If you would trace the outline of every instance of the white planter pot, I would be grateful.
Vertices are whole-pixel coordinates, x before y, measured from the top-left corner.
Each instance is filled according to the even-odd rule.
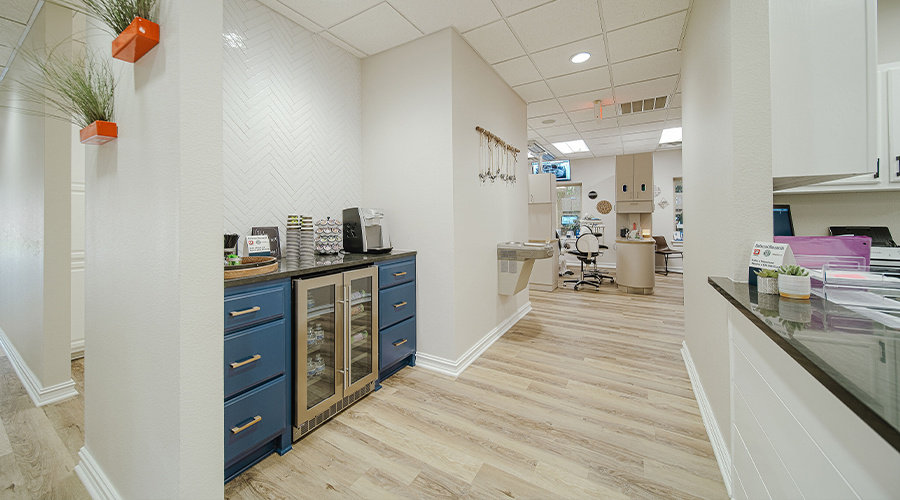
[[[810,276],[796,276],[781,274],[778,277],[778,282],[779,292],[782,297],[797,299],[808,299],[811,293]]]
[[[779,294],[778,279],[777,277],[763,277],[757,276],[757,289],[758,293],[765,294],[772,294],[776,295]]]

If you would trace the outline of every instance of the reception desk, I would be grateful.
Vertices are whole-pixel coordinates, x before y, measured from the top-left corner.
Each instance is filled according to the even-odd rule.
[[[616,238],[616,282],[620,291],[636,294],[652,294],[655,283],[655,241],[652,239],[632,240]]]

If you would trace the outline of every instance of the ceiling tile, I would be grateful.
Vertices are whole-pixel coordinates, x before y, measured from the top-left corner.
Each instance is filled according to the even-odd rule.
[[[527,115],[529,118],[549,115],[556,113],[560,113],[563,111],[558,102],[554,99],[542,101],[527,104]]]
[[[492,66],[497,72],[511,87],[540,80],[540,75],[531,61],[526,55],[525,56],[498,64]]]
[[[306,17],[323,28],[329,28],[358,14],[382,2],[382,0],[348,0],[332,1],[310,0],[278,0],[283,4]],[[372,27],[377,26],[383,29],[387,27],[376,24],[372,24],[363,29],[374,31]]]
[[[688,8],[689,0],[630,0],[626,1],[616,0],[601,0],[602,13],[604,17],[604,24],[607,32],[683,10]]]
[[[679,108],[682,106],[682,102],[681,93],[676,93],[672,98],[672,99],[669,104],[668,108]]]
[[[383,3],[333,27],[329,31],[336,36],[365,53],[371,55],[407,42],[420,37],[422,33],[388,4]],[[324,4],[329,4],[332,2],[318,2]]]
[[[620,85],[679,74],[681,65],[681,52],[676,50],[652,55],[612,65],[611,70],[613,79],[616,85]]]
[[[682,127],[682,120],[680,119],[676,119],[674,120],[670,119],[665,122],[664,128],[673,128]]]
[[[623,151],[625,154],[629,154],[645,152],[651,152],[655,151],[659,144],[655,144],[651,141],[644,143],[637,142],[631,143],[624,143]]]
[[[11,54],[13,49],[10,47],[0,46],[0,66],[5,66],[9,60]]]
[[[658,121],[664,121],[666,118],[668,110],[664,109],[656,110],[631,114],[620,116],[618,121],[621,126],[625,126]]]
[[[598,5],[596,0],[558,0],[508,18],[510,25],[530,52],[534,52],[593,36],[602,33]]]
[[[550,136],[544,135],[543,137],[551,144],[555,143],[573,141],[582,139],[581,135],[576,132],[573,132]]]
[[[37,0],[3,0],[0,4],[0,17],[23,24],[27,23],[37,3]],[[3,62],[5,65],[5,60]]]
[[[412,23],[426,34],[433,33],[452,25],[461,33],[484,25],[501,17],[491,0],[454,0],[450,2],[443,0],[391,0],[390,4]]]
[[[621,147],[622,143],[622,140],[620,136],[616,135],[616,136],[593,138],[585,139],[586,144],[590,147],[594,147],[596,149],[607,149],[613,147]]]
[[[594,116],[593,109],[584,109],[582,110],[566,112],[573,123],[595,121]],[[602,121],[608,121],[616,116],[617,112],[616,106],[612,105],[610,106],[602,106]],[[616,120],[612,120],[614,124]]]
[[[578,94],[600,89],[609,88],[611,85],[608,67],[603,67],[546,80],[549,87],[557,97]]]
[[[682,111],[681,108],[676,108],[672,109],[668,110],[667,118],[671,120],[672,119],[681,119],[682,115]]]
[[[541,100],[552,99],[554,96],[550,89],[544,81],[535,82],[515,87],[512,88],[527,103]]]
[[[573,160],[578,159],[586,159],[593,158],[594,156],[592,152],[585,152],[583,153],[570,153],[566,155],[566,158],[569,159]]]
[[[327,31],[323,31],[318,34],[327,40],[357,57],[361,59],[366,57],[366,54],[354,47],[339,39]]]
[[[574,124],[577,130],[581,131],[582,133],[586,133],[599,130],[612,129],[618,130],[617,118],[605,118],[598,123],[593,120]]]
[[[547,128],[539,129],[539,133],[546,138],[564,135],[578,134],[578,133],[574,126],[570,124],[564,124],[566,125],[549,127]]]
[[[11,47],[16,47],[26,25],[15,22],[0,18],[0,45]]]
[[[541,138],[540,134],[533,130],[528,130],[527,135],[527,139],[530,140],[536,140],[541,139]]]
[[[615,128],[610,128],[597,130],[587,131],[582,132],[582,137],[586,140],[590,139],[597,140],[603,138],[611,137],[620,138],[620,132],[618,128]]]
[[[654,141],[658,142],[661,135],[661,131],[651,131],[647,132],[644,132],[632,134],[629,134],[621,136],[621,140],[625,143],[639,141]]]
[[[527,122],[530,127],[540,132],[545,128],[558,126],[561,124],[569,124],[570,121],[566,114],[562,113],[528,119]],[[554,123],[545,124],[544,121],[550,121],[551,119]]]
[[[640,132],[653,131],[661,131],[664,127],[664,122],[653,122],[649,123],[627,126],[620,126],[620,130],[623,135]]]
[[[531,57],[538,69],[545,78],[549,78],[605,66],[607,62],[605,45],[602,36],[596,36],[547,50],[532,53]],[[578,64],[571,62],[571,56],[581,52],[587,52],[591,54],[591,58],[584,62]]]
[[[672,76],[664,78],[625,85],[616,85],[615,89],[616,99],[618,103],[628,102],[650,98],[673,95],[678,76]]]
[[[508,27],[505,21],[499,20],[488,25],[468,32],[463,35],[476,51],[490,64],[515,58],[525,54],[524,50]]]
[[[684,24],[686,12],[680,12],[675,14],[636,25],[620,30],[607,33],[607,39],[609,47],[610,62],[615,63],[677,48],[679,44]]]
[[[258,0],[264,5],[277,12],[304,28],[314,33],[318,33],[323,32],[324,28],[301,14],[295,10],[291,6],[285,5],[282,1],[286,2],[290,0]]]
[[[504,16],[508,17],[549,2],[554,0],[495,0],[495,3]]]
[[[599,100],[603,103],[610,103],[612,99],[612,89],[607,89],[559,98],[558,101],[565,111],[575,111],[585,109],[593,109],[594,101]]]

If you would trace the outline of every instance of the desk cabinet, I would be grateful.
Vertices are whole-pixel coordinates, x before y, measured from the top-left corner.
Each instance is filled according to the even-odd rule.
[[[282,455],[291,449],[290,417],[291,363],[291,336],[287,334],[291,324],[290,287],[289,279],[226,289],[224,304],[225,329],[224,344],[224,446],[225,452],[224,477],[226,483],[275,451]]]
[[[387,261],[378,264],[379,274],[379,383],[403,367],[415,365],[416,339],[416,259],[413,257]]]

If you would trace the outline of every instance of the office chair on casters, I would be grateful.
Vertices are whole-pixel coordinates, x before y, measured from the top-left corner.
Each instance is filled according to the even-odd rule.
[[[600,244],[596,235],[589,233],[583,233],[577,239],[575,245],[575,249],[568,252],[580,260],[581,268],[581,278],[576,280],[565,280],[564,284],[574,283],[574,289],[578,290],[578,286],[585,285],[595,286],[598,291],[603,279],[609,279],[611,283],[615,281],[613,278],[596,267],[596,261],[597,257],[603,255],[603,251],[609,247]]]
[[[652,236],[656,243],[656,249],[655,253],[664,256],[665,264],[665,269],[664,273],[656,272],[660,274],[668,275],[668,261],[670,257],[683,258],[683,252],[675,250],[669,247],[664,236]]]

